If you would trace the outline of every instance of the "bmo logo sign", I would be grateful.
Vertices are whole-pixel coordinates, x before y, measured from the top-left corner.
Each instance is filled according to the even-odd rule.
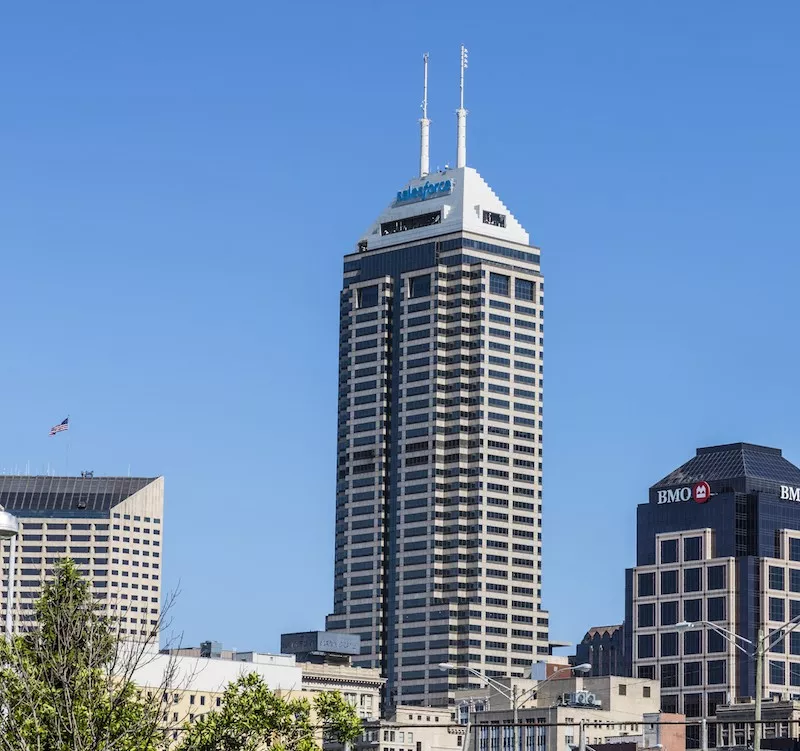
[[[709,485],[706,481],[702,481],[690,486],[668,490],[658,490],[658,505],[669,503],[683,502],[693,500],[697,503],[704,503],[708,501],[711,495],[711,490]]]
[[[786,500],[800,502],[800,488],[781,485],[780,488],[780,500]]]

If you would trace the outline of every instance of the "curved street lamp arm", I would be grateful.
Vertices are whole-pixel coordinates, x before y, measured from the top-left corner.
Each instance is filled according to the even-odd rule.
[[[505,688],[505,686],[494,679],[472,668],[463,666],[461,668],[477,677],[488,684],[492,685],[501,695],[510,700],[513,699],[511,695]]]

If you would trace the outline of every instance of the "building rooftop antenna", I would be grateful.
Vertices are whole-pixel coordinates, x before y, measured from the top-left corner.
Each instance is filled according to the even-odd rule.
[[[427,116],[427,98],[428,76],[428,60],[429,56],[427,52],[423,55],[424,77],[422,111],[422,117],[420,120],[420,178],[423,178],[429,174],[429,135],[430,121]]]
[[[464,107],[464,74],[465,70],[468,66],[468,49],[463,45],[461,45],[460,66],[460,106],[456,113],[457,115],[457,168],[462,168],[466,166],[466,121],[467,111]]]

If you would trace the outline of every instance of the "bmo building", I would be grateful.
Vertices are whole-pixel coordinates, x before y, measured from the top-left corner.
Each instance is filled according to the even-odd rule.
[[[662,711],[684,713],[688,719],[708,719],[708,746],[718,746],[715,718],[717,707],[756,694],[755,659],[733,646],[735,640],[752,653],[761,628],[770,647],[765,659],[762,694],[765,698],[800,699],[800,629],[789,621],[800,618],[800,469],[782,456],[782,450],[744,443],[698,448],[695,456],[650,488],[648,502],[637,506],[637,566],[626,571],[626,654],[633,677],[660,680]],[[700,725],[687,727],[687,747],[700,747]]]

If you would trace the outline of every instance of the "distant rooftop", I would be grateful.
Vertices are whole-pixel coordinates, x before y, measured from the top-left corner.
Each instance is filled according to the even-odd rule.
[[[773,448],[746,443],[735,443],[696,449],[696,456],[669,474],[652,487],[655,488],[679,485],[702,481],[710,482],[743,478],[757,479],[800,486],[800,469],[783,457],[780,449]]]
[[[90,477],[7,475],[0,475],[0,504],[8,511],[20,516],[53,516],[88,515],[106,512],[159,478],[111,477]]]
[[[599,626],[592,627],[585,633],[584,639],[589,639],[596,635],[604,636],[605,634],[612,635],[620,629],[622,628],[622,624],[615,624],[617,625]]]

